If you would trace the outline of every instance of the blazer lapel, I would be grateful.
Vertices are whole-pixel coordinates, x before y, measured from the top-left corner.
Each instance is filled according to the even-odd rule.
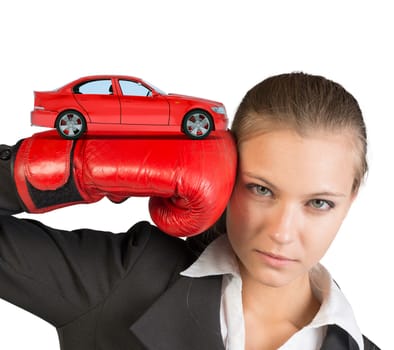
[[[215,276],[199,278],[181,277],[129,328],[148,350],[199,350],[204,349],[225,350],[222,339],[220,327],[221,276]],[[341,328],[335,325],[330,325],[320,350],[361,350],[353,338]]]
[[[322,345],[321,350],[360,350],[357,344],[353,338],[346,332],[341,328],[335,325],[329,325],[327,329],[327,333]]]
[[[199,278],[192,278],[181,276],[129,329],[137,336],[147,349],[156,350],[190,350],[213,349],[224,350],[220,327],[220,312],[221,284],[222,280],[221,276],[214,276]]]

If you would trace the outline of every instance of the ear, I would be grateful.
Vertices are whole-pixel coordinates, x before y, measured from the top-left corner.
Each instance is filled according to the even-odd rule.
[[[359,187],[353,191],[351,195],[351,202],[352,204],[357,197],[359,192]]]

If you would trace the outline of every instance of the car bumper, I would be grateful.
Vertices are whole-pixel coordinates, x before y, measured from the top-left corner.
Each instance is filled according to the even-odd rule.
[[[55,120],[57,116],[57,113],[53,111],[43,110],[33,110],[31,113],[31,124],[37,126],[48,127],[53,128],[55,123]]]
[[[215,121],[215,130],[227,130],[229,123],[229,119],[227,118],[217,118]]]

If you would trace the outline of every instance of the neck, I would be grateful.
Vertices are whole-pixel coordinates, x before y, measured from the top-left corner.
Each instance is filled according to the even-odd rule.
[[[297,329],[300,329],[311,322],[311,321],[318,311],[320,304],[314,295],[312,291],[308,274],[303,275],[283,286],[273,286],[267,285],[253,278],[241,268],[241,274],[243,285],[243,290],[242,294],[244,311],[246,315],[251,313],[256,317],[267,322],[284,322],[289,323]]]

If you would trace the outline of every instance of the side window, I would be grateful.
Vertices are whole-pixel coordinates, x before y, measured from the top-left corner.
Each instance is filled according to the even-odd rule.
[[[128,80],[119,80],[119,84],[121,89],[124,96],[149,96],[151,95],[151,91],[143,85],[140,83]]]
[[[112,83],[110,79],[104,79],[100,80],[96,80],[85,82],[81,84],[74,87],[73,92],[79,94],[91,94],[108,95],[112,94]]]

